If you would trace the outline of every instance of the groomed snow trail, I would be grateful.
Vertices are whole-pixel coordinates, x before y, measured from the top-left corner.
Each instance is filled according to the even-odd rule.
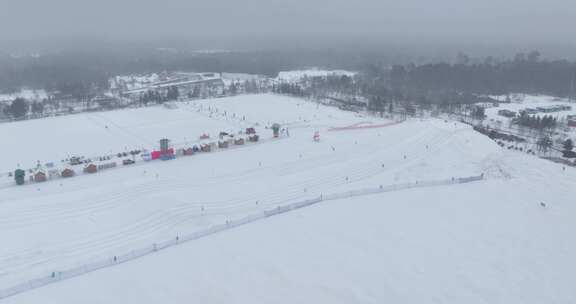
[[[275,208],[291,202],[305,201],[323,195],[356,189],[477,175],[485,172],[494,178],[507,169],[501,159],[504,152],[483,136],[478,136],[467,126],[435,120],[411,120],[387,128],[326,132],[330,128],[366,121],[366,117],[285,97],[261,95],[192,103],[174,111],[158,108],[122,111],[93,115],[82,124],[74,116],[36,121],[35,125],[57,135],[70,123],[79,123],[76,133],[89,132],[93,154],[108,151],[100,145],[110,145],[110,149],[123,149],[125,137],[136,133],[133,137],[140,145],[174,133],[185,142],[203,132],[215,132],[256,124],[263,137],[270,137],[272,132],[263,127],[275,121],[298,127],[291,129],[289,138],[221,153],[202,154],[167,162],[155,162],[142,166],[128,167],[67,180],[2,189],[0,200],[0,237],[6,241],[0,252],[0,286],[11,286],[24,281],[117,255],[180,235],[207,229],[215,225]],[[198,109],[208,108],[247,119],[243,122],[211,117]],[[22,141],[13,144],[30,152],[35,146],[33,142]],[[62,141],[60,148],[70,151],[77,147],[75,142]],[[312,142],[312,135],[317,129],[322,133],[321,142]],[[102,124],[116,129],[127,128],[128,132],[103,130]],[[59,150],[50,150],[48,155],[61,155]],[[18,125],[6,125],[11,129],[20,129]],[[140,111],[145,115],[134,115],[133,111]],[[22,155],[28,159],[34,159],[33,155]],[[13,155],[13,164],[19,160]],[[379,119],[370,117],[371,122]]]

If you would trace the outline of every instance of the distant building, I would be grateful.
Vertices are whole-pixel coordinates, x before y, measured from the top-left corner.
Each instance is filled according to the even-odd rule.
[[[205,87],[224,88],[225,86],[224,82],[218,75],[211,73],[204,73],[206,74],[185,75],[170,79],[149,84],[140,88],[123,91],[121,94],[126,97],[135,98],[149,91],[159,92],[165,95],[168,90],[173,87],[178,88],[179,95],[182,96],[194,95],[196,92],[198,87]]]
[[[75,172],[71,169],[67,168],[62,171],[61,176],[65,178],[69,177],[73,177],[75,174]]]
[[[512,118],[516,117],[516,112],[510,110],[504,109],[502,109],[498,111],[498,115],[505,117]]]
[[[97,166],[94,164],[90,164],[84,168],[84,172],[87,173],[96,173],[98,170]]]
[[[43,171],[39,171],[34,174],[34,181],[37,182],[45,182],[47,179],[46,173],[42,172]]]

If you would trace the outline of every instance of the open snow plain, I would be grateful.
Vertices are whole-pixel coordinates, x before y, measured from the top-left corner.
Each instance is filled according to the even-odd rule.
[[[153,148],[160,136],[184,146],[196,140],[201,133],[234,132],[254,125],[262,137],[261,143],[166,161],[143,162],[99,173],[11,187],[9,178],[4,176],[0,199],[0,290],[55,273],[127,253],[133,250],[298,201],[366,188],[484,175],[484,179],[471,183],[412,189],[327,201],[163,250],[144,257],[3,299],[7,303],[190,303],[322,303],[571,303],[576,301],[572,275],[576,272],[576,242],[572,236],[576,224],[576,171],[502,148],[463,124],[434,119],[410,120],[387,127],[328,131],[356,124],[385,124],[391,122],[291,98],[271,95],[256,95],[183,103],[175,109],[160,107],[78,115],[0,125],[0,134],[10,148],[0,162],[1,173],[13,170],[17,164],[56,161],[71,155],[98,155],[137,148]],[[275,121],[288,128],[289,135],[274,139],[268,126]],[[320,142],[314,142],[311,136],[319,130]]]

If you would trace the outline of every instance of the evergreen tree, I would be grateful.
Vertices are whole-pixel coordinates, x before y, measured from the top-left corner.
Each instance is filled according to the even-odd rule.
[[[567,151],[572,151],[574,147],[574,144],[572,140],[570,139],[566,139],[568,140],[564,141],[563,146],[564,150]]]
[[[27,114],[29,110],[29,106],[27,102],[24,98],[16,98],[12,103],[9,108],[9,113],[15,117],[15,118],[19,118],[23,117]]]
[[[44,103],[42,102],[34,102],[31,107],[31,111],[35,114],[42,114],[44,110]]]
[[[473,118],[479,119],[483,119],[487,116],[485,114],[485,110],[484,108],[479,106],[475,106],[472,110],[471,115]]]
[[[551,148],[553,143],[551,138],[548,136],[543,136],[538,140],[537,145],[540,151],[546,152]]]

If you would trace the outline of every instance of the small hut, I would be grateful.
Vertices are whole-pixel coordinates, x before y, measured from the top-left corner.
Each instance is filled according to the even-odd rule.
[[[64,178],[67,178],[72,177],[76,174],[75,173],[72,169],[67,168],[65,169],[61,172],[61,176]]]
[[[106,163],[100,164],[97,166],[97,169],[98,171],[107,169],[114,168],[118,165],[117,164],[116,162],[108,162],[110,163]]]
[[[223,138],[229,136],[229,133],[225,132],[220,132],[219,134],[219,138],[221,139],[225,139]]]
[[[229,145],[227,141],[219,141],[218,144],[218,148],[223,149],[225,149],[229,147]]]
[[[43,171],[39,171],[34,174],[34,181],[37,182],[45,182],[47,179],[47,175]]]
[[[16,171],[15,169],[14,177],[17,184],[18,185],[23,185],[25,182],[25,176],[26,172],[25,171],[21,169],[17,169]]]
[[[142,152],[141,156],[144,161],[150,161],[152,160],[152,156],[150,152],[146,151],[147,152]]]
[[[50,179],[60,177],[61,173],[58,169],[50,169],[48,172],[48,176]]]
[[[96,173],[98,171],[97,166],[94,164],[90,164],[84,168],[84,172],[87,173],[91,173],[89,174]]]
[[[280,124],[276,123],[275,122],[272,126],[273,134],[273,136],[277,138],[278,136],[279,138],[279,132],[281,127]]]
[[[194,149],[191,147],[189,147],[183,150],[183,155],[189,156],[194,154]]]
[[[204,152],[210,152],[211,150],[211,146],[207,144],[203,144],[201,147],[201,151]]]

